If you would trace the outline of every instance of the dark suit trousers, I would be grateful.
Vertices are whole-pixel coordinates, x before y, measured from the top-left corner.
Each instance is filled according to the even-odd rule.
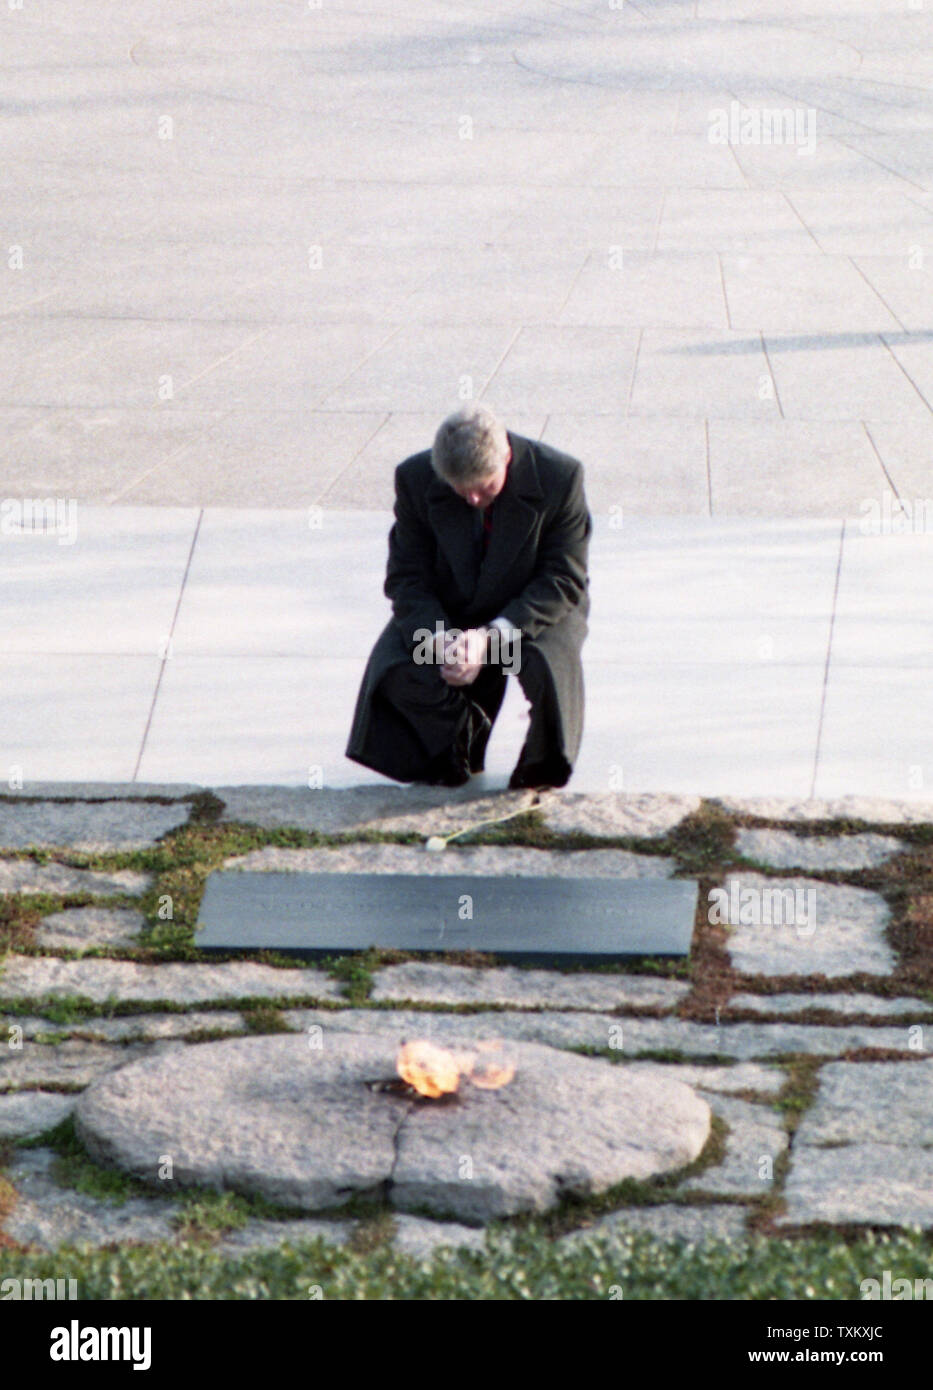
[[[491,663],[484,665],[474,683],[466,686],[450,686],[442,679],[438,665],[408,663],[389,668],[378,687],[379,697],[390,705],[416,739],[426,763],[453,747],[466,722],[470,702],[479,705],[493,722],[505,695],[506,675],[499,666]],[[554,785],[561,785],[569,776],[571,768],[560,753],[558,707],[552,678],[548,666],[531,642],[523,642],[517,677],[531,706],[531,719],[528,733],[517,763],[517,769],[544,766],[554,770]]]

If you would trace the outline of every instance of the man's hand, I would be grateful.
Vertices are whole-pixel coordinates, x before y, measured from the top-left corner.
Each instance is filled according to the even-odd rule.
[[[440,675],[449,685],[460,686],[472,684],[477,678],[485,662],[488,634],[488,629],[484,627],[464,631],[457,638],[449,638],[445,633],[443,662],[440,667]]]

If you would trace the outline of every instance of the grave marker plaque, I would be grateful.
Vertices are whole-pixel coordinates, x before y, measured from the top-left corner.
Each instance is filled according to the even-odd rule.
[[[373,947],[411,952],[477,951],[518,963],[547,965],[606,964],[637,957],[685,957],[690,951],[699,885],[694,880],[443,875],[265,872],[222,870],[208,876],[195,941],[203,952],[275,950],[309,960],[361,951]]]

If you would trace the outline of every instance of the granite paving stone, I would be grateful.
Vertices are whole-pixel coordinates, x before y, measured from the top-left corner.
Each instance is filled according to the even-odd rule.
[[[25,1091],[26,1092],[0,1094],[0,1138],[32,1138],[55,1127],[69,1115],[74,1107],[75,1096],[51,1092]]]
[[[738,855],[777,868],[801,868],[809,871],[832,870],[851,871],[877,867],[908,846],[894,837],[868,833],[845,836],[800,837],[789,831],[756,829],[738,829],[735,846]]]
[[[733,613],[714,620],[722,637],[706,637],[706,626],[691,620],[682,597],[677,626],[691,632],[695,647],[703,651],[676,664],[673,655],[681,650],[679,636],[655,659],[632,662],[623,651],[618,659],[584,663],[587,686],[587,728],[578,765],[581,789],[606,790],[620,769],[632,789],[647,790],[661,786],[680,792],[755,793],[763,784],[791,794],[800,791],[810,778],[825,664],[760,659],[755,646],[762,633],[761,616],[737,635]],[[667,613],[658,613],[656,621],[640,615],[638,627],[655,634],[656,642],[671,624]],[[753,552],[742,543],[743,551],[754,560]],[[743,580],[738,574],[733,582],[738,589]]]
[[[19,1152],[3,1174],[17,1191],[17,1202],[2,1224],[3,1233],[12,1240],[42,1250],[54,1251],[63,1245],[98,1247],[119,1243],[164,1241],[174,1239],[178,1234],[172,1219],[179,1209],[175,1202],[158,1196],[129,1198],[121,1205],[59,1186],[52,1175],[57,1157],[51,1150],[35,1149]]]
[[[252,1252],[278,1249],[286,1245],[293,1246],[298,1243],[320,1239],[328,1245],[339,1246],[346,1244],[356,1226],[356,1222],[335,1220],[297,1219],[291,1220],[267,1220],[251,1219],[241,1228],[225,1234],[212,1248],[222,1256],[238,1257]],[[313,1285],[313,1278],[309,1277],[308,1284]]]
[[[694,1206],[667,1204],[621,1209],[596,1220],[590,1225],[560,1238],[558,1244],[571,1248],[595,1239],[610,1242],[623,1238],[630,1232],[646,1232],[662,1240],[696,1244],[706,1240],[742,1241],[746,1234],[746,1213],[743,1207],[731,1204]]]
[[[852,622],[871,631],[875,639],[863,637],[872,657],[857,666],[842,660],[830,663],[823,706],[816,789],[820,795],[834,796],[856,787],[872,788],[889,797],[903,799],[919,792],[928,742],[930,670],[907,651],[889,646],[889,632],[907,606],[918,601],[917,590],[922,584],[918,566],[905,576],[897,599],[891,603],[880,621],[878,614],[864,611],[871,600],[866,593]],[[929,663],[932,650],[917,630],[929,627],[926,612],[913,624],[901,617],[901,632]],[[847,621],[846,637],[851,640],[854,635]],[[927,538],[933,557],[933,534]]]
[[[933,1149],[877,1143],[855,1143],[826,1148],[795,1145],[789,1174],[784,1189],[786,1212],[776,1220],[778,1225],[794,1225],[818,1222],[933,1227]]]
[[[821,1221],[933,1226],[933,1058],[899,1062],[831,1063],[821,1069],[817,1097],[802,1119],[794,1139],[791,1165],[785,1188],[787,1209],[782,1221],[787,1224]]]
[[[709,1168],[682,1183],[680,1191],[701,1191],[718,1195],[760,1195],[770,1190],[774,1181],[774,1163],[787,1147],[788,1135],[776,1112],[769,1107],[722,1095],[709,1095],[708,1099],[713,1112],[728,1124],[725,1156],[722,1162]]]
[[[512,967],[481,969],[424,962],[410,962],[376,971],[371,998],[376,1002],[407,1002],[450,1004],[480,1003],[534,1008],[608,1010],[624,1007],[671,1009],[690,991],[690,985],[682,981],[646,976],[577,973],[567,974],[545,970],[525,970]]]
[[[620,849],[553,851],[521,847],[475,846],[450,846],[443,852],[433,853],[422,847],[376,843],[372,844],[348,844],[339,848],[287,849],[270,846],[225,860],[225,867],[253,871],[279,871],[313,873],[370,873],[434,875],[515,875],[573,877],[670,878],[675,866],[671,859],[661,856],[636,854]]]
[[[933,1002],[909,997],[885,998],[863,993],[821,993],[803,994],[785,993],[770,995],[739,993],[731,997],[728,1003],[728,1010],[746,1010],[762,1014],[797,1014],[812,1010],[825,1010],[847,1016],[902,1017],[933,1017]]]
[[[416,784],[313,789],[275,786],[218,787],[214,793],[225,803],[221,819],[270,828],[288,827],[331,834],[374,829],[393,834],[416,833],[446,835],[479,821],[500,817],[531,808],[537,795],[529,790],[491,794],[477,787],[475,780],[460,788],[437,788]]]
[[[933,588],[933,495],[926,504],[920,499],[903,498],[905,513],[901,531],[889,534],[892,524],[891,509],[898,501],[891,492],[876,499],[874,513],[863,516],[845,545],[834,614],[832,666],[857,668],[894,665],[928,670],[933,659],[928,626],[928,607],[923,597]],[[865,501],[874,500],[870,491]]]
[[[23,769],[25,786],[32,786],[32,778],[105,779],[120,783],[130,783],[162,664],[154,643],[151,655],[97,655],[92,652],[37,652],[7,653],[4,660],[6,687],[15,691],[15,698],[5,703],[3,732],[6,763]],[[45,564],[52,589],[75,583],[73,573],[61,572],[46,550]],[[54,597],[47,603],[54,621],[62,621]],[[101,583],[106,570],[99,564],[87,566]],[[190,773],[177,770],[186,780]],[[124,640],[133,642],[132,632]],[[23,604],[24,615],[31,605]]]
[[[832,1063],[822,1068],[816,1100],[803,1116],[795,1137],[795,1151],[804,1146],[874,1143],[913,1147],[933,1147],[933,1059],[919,1058],[915,1061],[892,1062]]]
[[[321,1029],[325,1038],[329,1030],[388,1034],[400,1041],[409,1038],[464,1039],[481,1038],[536,1042],[560,1048],[597,1048],[620,1052],[622,1057],[662,1051],[678,1051],[689,1057],[720,1057],[744,1061],[799,1053],[832,1058],[857,1049],[874,1048],[907,1052],[911,1046],[909,1028],[850,1025],[832,1027],[789,1023],[700,1024],[678,1019],[633,1018],[565,1011],[496,1011],[466,1015],[414,1010],[349,1009],[345,1010],[287,1010],[282,1016],[294,1030]]]
[[[687,816],[698,810],[701,803],[698,796],[667,794],[630,794],[616,793],[594,794],[549,792],[542,799],[541,816],[547,828],[558,834],[581,833],[595,836],[618,837],[629,836],[647,839],[662,837],[673,829]]]
[[[869,496],[882,475],[878,461],[860,421],[801,422],[783,419],[779,421],[750,423],[732,420],[709,421],[709,484],[718,514],[776,517],[785,510],[788,498],[807,496],[807,515],[837,518],[852,514],[861,498]]]
[[[35,1040],[50,1036],[58,1038],[63,1034],[110,1042],[151,1041],[188,1037],[206,1031],[237,1033],[244,1030],[244,1014],[233,1011],[188,1011],[173,1013],[134,1014],[111,1018],[90,1017],[69,1023],[61,1023],[38,1017],[17,1017],[8,1021],[22,1028],[24,1040]]]
[[[877,449],[898,496],[911,504],[911,524],[917,525],[917,516],[921,518],[919,524],[929,531],[931,517],[929,467],[930,433],[933,420],[909,423],[905,420],[897,423],[871,426],[871,441]],[[893,525],[895,496],[889,492],[879,499],[882,506],[887,503]]]
[[[612,517],[650,514],[656,510],[656,498],[663,493],[666,499],[666,514],[701,516],[707,513],[709,492],[704,421],[613,415],[550,414],[539,436],[546,443],[554,442],[565,452],[586,462],[586,496],[595,519],[602,513]],[[558,798],[580,794],[562,789]],[[638,801],[634,794],[626,800]],[[614,795],[622,795],[617,786]]]
[[[280,997],[341,998],[340,985],[322,972],[310,969],[280,969],[245,961],[233,961],[216,964],[192,964],[175,962],[153,965],[102,959],[65,960],[54,957],[32,957],[12,955],[7,957],[0,975],[0,999],[41,998],[75,994],[99,1003],[114,999],[122,1003],[170,1001],[181,1005],[256,997],[272,999]]]
[[[647,1071],[658,1069],[661,1073],[668,1066],[674,1069],[675,1074],[698,1090],[726,1095],[742,1091],[753,1092],[768,1096],[776,1095],[785,1084],[786,1076],[782,1068],[749,1063],[715,1066],[699,1066],[687,1063],[673,1063],[667,1064],[633,1061],[629,1065],[636,1069]]]
[[[690,416],[697,418],[737,418],[768,421],[779,419],[774,390],[760,391],[760,382],[769,378],[769,365],[760,337],[719,330],[715,336],[715,351],[710,351],[708,335],[699,330],[645,329],[642,335],[630,400],[630,410],[633,415]],[[598,407],[604,411],[613,408],[608,404]],[[595,412],[596,406],[582,407]]]
[[[885,935],[890,913],[884,899],[874,892],[847,885],[832,885],[804,877],[779,878],[750,873],[728,875],[723,884],[727,898],[717,916],[729,924],[726,946],[734,968],[744,974],[782,976],[809,975],[846,976],[859,972],[883,976],[891,973],[897,961]]]
[[[113,1045],[76,1039],[70,1039],[56,1044],[41,1044],[25,1042],[21,1048],[12,1049],[5,1046],[0,1053],[0,1091],[11,1091],[49,1086],[85,1087],[102,1074],[119,1068],[151,1051],[142,1044]],[[177,1045],[172,1043],[154,1044],[155,1048]]]
[[[22,797],[45,802],[72,802],[99,803],[115,801],[119,804],[157,798],[162,801],[183,803],[182,798],[203,792],[204,788],[198,785],[175,782],[157,784],[138,781],[78,781],[57,780],[53,781],[31,781],[24,785]],[[11,799],[9,805],[14,806],[17,794],[13,792],[5,792]]]
[[[187,823],[191,809],[189,803],[177,802],[170,805],[155,804],[137,800],[13,802],[0,802],[0,849],[65,847],[90,853],[148,848],[167,833]]]
[[[207,786],[229,780],[232,772],[248,780],[307,785],[310,769],[329,786],[375,784],[380,776],[345,758],[348,713],[357,692],[364,655],[359,637],[344,642],[342,609],[329,617],[328,656],[274,656],[275,681],[269,681],[270,655],[178,655],[166,663],[140,769],[145,777],[195,776]],[[264,546],[253,546],[248,560],[243,556],[238,569],[247,563],[259,573],[265,568]],[[279,624],[288,620],[280,604],[273,622],[264,610],[261,625],[273,639]],[[303,591],[291,572],[289,589],[294,607]],[[380,604],[381,579],[371,587],[371,602]],[[264,530],[272,539],[280,530],[267,519]],[[365,615],[357,613],[355,623],[365,622]],[[347,543],[355,552],[355,538]]]
[[[59,546],[44,544],[33,536],[4,547],[0,614],[7,660],[12,653],[49,656],[100,654],[117,657],[156,657],[170,627],[198,518],[197,511],[176,509],[85,510],[74,502],[75,524],[69,543]],[[47,380],[44,389],[54,392],[56,385],[75,381],[95,354],[78,351],[65,368],[52,366],[47,354],[34,355],[45,334],[37,324],[27,328],[21,320],[14,331],[22,349],[21,364],[33,357],[29,386],[22,380],[20,389],[36,389],[41,375],[50,368],[55,384]],[[24,713],[42,728],[42,742],[53,746],[64,730],[55,726],[45,727],[39,710],[27,698]],[[78,833],[96,835],[95,825],[114,825],[113,813],[94,811]],[[29,759],[15,783],[27,791],[32,778],[42,774],[43,764]],[[103,730],[93,723],[81,732],[81,743],[86,745],[106,731],[107,719]],[[57,816],[51,807],[51,828],[65,828],[64,805]],[[128,814],[138,822],[134,834],[150,835],[136,808]],[[142,325],[126,325],[125,334],[133,334],[143,347]],[[5,757],[13,758],[5,729]],[[67,775],[67,765],[58,765],[58,775]],[[151,339],[163,336],[150,325]],[[42,834],[42,811],[35,820]],[[55,564],[49,550],[58,550]],[[107,689],[108,707],[114,695]],[[56,329],[46,321],[46,332]]]
[[[720,672],[724,662],[768,663],[772,679],[783,664],[823,668],[829,636],[839,544],[839,523],[802,520],[795,526],[769,518],[707,518],[705,525],[680,517],[635,519],[613,533],[611,516],[594,524],[595,547],[592,580],[593,620],[584,651],[585,675],[596,674],[603,661],[638,670],[642,699],[648,699],[647,668],[659,664],[673,680],[672,660],[691,669],[710,665]],[[713,767],[702,772],[699,786],[673,786],[667,773],[653,785],[686,792],[741,789],[724,783]],[[627,708],[624,688],[612,693],[600,684],[594,692],[617,729],[633,727],[619,724],[619,710]],[[634,749],[614,767],[607,759],[603,776],[606,789],[623,790],[625,771],[632,772]],[[694,678],[684,680],[680,693],[692,700],[695,745],[701,744],[698,722],[704,700]],[[697,578],[685,603],[685,574],[695,569]],[[669,722],[676,708],[668,695],[661,705]],[[755,780],[748,790],[774,784]],[[720,733],[711,752],[721,743]]]
[[[665,198],[658,240],[659,249],[688,249],[700,244],[708,244],[720,251],[808,250],[814,248],[814,243],[782,194],[767,189],[715,189],[678,187],[669,189]],[[708,113],[703,111],[703,120],[708,119]]]
[[[838,820],[902,826],[933,824],[933,801],[900,801],[889,798],[858,795],[849,795],[831,798],[804,798],[764,796],[750,797],[719,796],[715,799],[724,809],[737,815],[752,816],[767,820],[808,822]]]
[[[67,909],[43,916],[35,934],[36,945],[41,949],[81,952],[97,948],[132,948],[139,945],[139,937],[146,924],[142,915],[131,910],[86,907]]]
[[[452,1222],[436,1221],[405,1213],[398,1213],[394,1218],[395,1233],[392,1243],[399,1252],[419,1261],[429,1260],[440,1249],[458,1250],[466,1248],[475,1251],[482,1251],[486,1244],[486,1232],[481,1228],[471,1227]]]
[[[896,330],[900,326],[851,262],[846,257],[769,255],[722,256],[724,289],[730,304],[730,323],[734,328],[754,331],[765,321],[776,331],[801,333],[882,329]]]
[[[0,859],[0,894],[31,894],[38,893],[61,894],[86,893],[98,896],[131,895],[141,895],[149,885],[150,875],[127,869],[102,872],[75,868],[55,863],[40,864],[28,859]]]
[[[788,418],[805,418],[831,421],[861,418],[867,421],[898,420],[907,417],[925,418],[929,408],[911,380],[916,364],[899,364],[895,343],[889,351],[880,335],[854,332],[788,335],[765,332],[762,340],[774,373],[776,393]]]

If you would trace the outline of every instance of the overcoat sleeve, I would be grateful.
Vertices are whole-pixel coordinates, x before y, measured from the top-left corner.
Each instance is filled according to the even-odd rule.
[[[501,616],[532,640],[545,628],[558,622],[585,597],[587,589],[587,556],[592,524],[583,489],[583,467],[578,464],[574,470],[566,495],[542,531],[535,574],[520,593],[501,610]]]
[[[438,622],[446,629],[447,619],[443,606],[433,588],[431,566],[435,548],[435,539],[425,520],[420,516],[406,486],[400,464],[395,473],[395,521],[389,533],[389,553],[384,592],[391,602],[394,620],[409,650],[413,649],[418,641],[414,633],[419,629],[428,629],[433,633]]]

